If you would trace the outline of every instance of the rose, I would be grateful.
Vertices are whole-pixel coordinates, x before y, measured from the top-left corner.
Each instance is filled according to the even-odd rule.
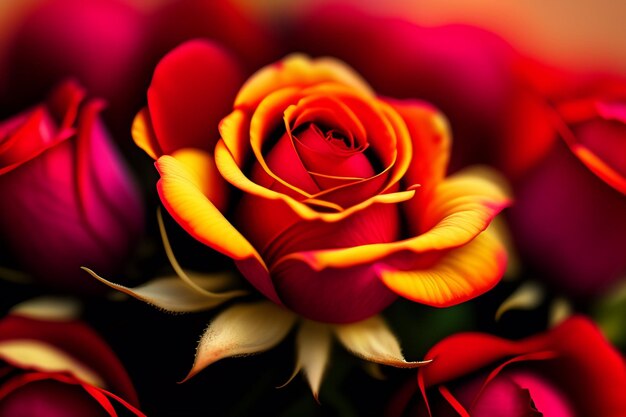
[[[297,54],[259,71],[242,86],[234,100],[234,111],[220,122],[218,141],[217,119],[223,115],[241,81],[236,65],[229,55],[212,44],[195,41],[181,46],[165,57],[156,69],[148,95],[148,106],[136,118],[133,135],[137,144],[156,159],[161,178],[157,187],[163,204],[176,220],[196,239],[233,258],[242,274],[266,297],[311,319],[329,322],[352,322],[372,316],[390,304],[398,294],[429,305],[445,306],[464,301],[489,289],[502,275],[506,255],[496,238],[484,231],[492,219],[509,201],[499,188],[479,174],[468,172],[444,179],[450,140],[444,118],[428,104],[415,101],[398,101],[377,97],[362,79],[341,62],[331,59],[311,60]]]
[[[571,295],[579,297],[599,294],[624,277],[626,270],[626,260],[623,249],[626,245],[626,176],[626,80],[615,76],[574,74],[561,70],[533,67],[526,74],[532,76],[531,84],[539,96],[546,97],[546,108],[555,129],[545,152],[539,154],[532,168],[516,185],[517,204],[511,212],[511,223],[518,246],[525,259],[551,283]]]
[[[51,87],[69,77],[75,78],[93,94],[106,99],[111,105],[109,119],[123,124],[123,132],[127,131],[130,121],[128,117],[140,95],[136,85],[142,82],[137,78],[147,71],[142,53],[148,34],[147,17],[127,0],[92,0],[88,2],[78,2],[74,0],[44,0],[32,5],[19,19],[4,23],[15,27],[7,35],[6,50],[0,52],[0,93],[3,98],[2,103],[11,110],[28,106],[37,101],[48,92]]]
[[[573,317],[548,332],[518,341],[511,341],[480,333],[463,333],[448,337],[433,347],[425,357],[434,361],[428,366],[420,369],[417,380],[423,395],[417,394],[418,386],[414,383],[394,399],[389,415],[428,415],[428,405],[433,416],[447,416],[470,415],[474,417],[500,416],[505,417],[537,416],[580,417],[594,416],[617,417],[626,414],[626,398],[622,392],[626,382],[626,368],[623,358],[604,338],[590,321],[582,317]],[[411,399],[417,400],[411,406],[406,407]]]
[[[61,415],[71,417],[116,415],[112,411],[116,403],[139,416],[144,415],[135,408],[138,402],[136,394],[128,375],[115,355],[102,339],[89,327],[77,320],[61,321],[42,320],[16,314],[8,316],[0,321],[0,417],[34,415]]]
[[[130,173],[111,141],[98,117],[104,104],[99,100],[84,101],[85,93],[75,82],[68,82],[56,89],[47,102],[34,107],[0,124],[0,194],[9,199],[11,204],[4,204],[0,222],[1,238],[24,268],[38,279],[51,285],[76,291],[94,290],[101,288],[84,276],[79,266],[89,265],[113,272],[121,266],[129,254],[142,231],[143,215],[141,200]]]

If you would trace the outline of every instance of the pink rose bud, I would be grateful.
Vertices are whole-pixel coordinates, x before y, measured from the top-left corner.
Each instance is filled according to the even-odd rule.
[[[127,167],[112,143],[99,118],[104,103],[99,100],[84,101],[85,93],[75,82],[67,82],[54,91],[48,101],[27,110],[0,124],[0,192],[5,198],[0,219],[0,235],[23,269],[42,281],[60,288],[82,291],[92,291],[100,287],[80,270],[81,265],[111,272],[118,270],[133,248],[142,231],[143,223],[143,211],[139,193]]]

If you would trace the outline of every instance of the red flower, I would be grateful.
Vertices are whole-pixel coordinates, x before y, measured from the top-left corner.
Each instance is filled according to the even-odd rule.
[[[47,102],[34,107],[0,124],[0,194],[11,204],[4,204],[0,220],[2,238],[27,271],[48,284],[72,290],[93,290],[101,288],[86,276],[80,267],[86,265],[113,272],[122,265],[141,233],[143,224],[143,211],[140,197],[128,168],[113,145],[99,117],[104,104],[99,100],[85,101],[85,92],[72,81],[57,88]]]
[[[7,47],[0,61],[0,92],[3,98],[2,103],[13,109],[25,107],[38,100],[53,86],[70,77],[77,79],[91,93],[108,101],[115,120],[125,118],[124,131],[128,129],[129,120],[128,116],[133,110],[139,96],[138,77],[145,73],[147,64],[142,52],[148,33],[146,17],[127,0],[91,0],[87,1],[65,0],[44,0],[37,3],[20,21],[14,22],[15,30],[9,33]]]
[[[121,406],[139,416],[144,415],[135,408],[138,402],[134,388],[124,368],[111,350],[95,332],[79,321],[45,321],[16,315],[7,317],[0,321],[0,416],[4,417],[36,415],[74,417],[116,415],[114,410]]]
[[[516,184],[516,204],[511,213],[511,224],[523,257],[550,282],[574,296],[589,296],[605,291],[626,273],[626,257],[623,252],[626,245],[626,109],[626,79],[606,75],[580,75],[528,65],[522,70],[532,78],[530,82],[538,97],[545,97],[544,106],[553,127],[553,134],[542,154],[538,155],[534,164]]]
[[[389,415],[405,415],[427,416],[429,409],[433,416],[512,417],[534,416],[557,417],[618,417],[626,415],[626,397],[623,392],[626,381],[626,366],[622,357],[604,338],[590,321],[582,317],[573,317],[548,332],[519,341],[511,341],[480,333],[464,333],[451,336],[438,343],[427,353],[426,358],[434,361],[418,371],[417,386],[414,382],[396,397]],[[407,407],[413,398],[417,402]]]
[[[500,188],[478,172],[465,172],[445,179],[450,140],[445,119],[431,106],[423,102],[391,100],[376,96],[366,82],[340,61],[329,59],[312,60],[297,54],[258,71],[243,86],[240,69],[229,53],[213,44],[196,41],[184,44],[167,55],[157,67],[148,94],[148,107],[139,113],[132,133],[138,145],[156,159],[161,178],[158,189],[165,207],[185,229],[198,240],[233,258],[246,278],[268,298],[312,320],[346,323],[365,319],[381,311],[400,294],[415,301],[438,306],[452,305],[472,298],[492,287],[503,273],[505,253],[497,239],[485,231],[491,220],[509,201]]]

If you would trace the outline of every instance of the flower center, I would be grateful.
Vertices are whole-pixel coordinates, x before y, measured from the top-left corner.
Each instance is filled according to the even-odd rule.
[[[330,151],[339,156],[344,156],[365,151],[368,147],[368,143],[362,144],[350,133],[334,128],[327,128],[314,123],[310,123],[296,129],[293,134],[294,138],[303,145],[322,153],[326,153]]]

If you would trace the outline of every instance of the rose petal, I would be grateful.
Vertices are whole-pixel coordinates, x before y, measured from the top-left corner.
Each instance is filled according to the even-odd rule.
[[[250,140],[249,136],[250,126],[250,122],[248,114],[240,109],[236,109],[231,113],[222,119],[219,124],[219,131],[225,146],[234,158],[235,162],[238,166],[244,166],[251,154]]]
[[[421,188],[419,201],[423,201],[429,197],[432,191],[445,177],[450,154],[451,142],[451,135],[448,123],[444,116],[430,104],[413,100],[405,101],[389,100],[390,105],[400,114],[407,126],[411,140],[413,156],[415,155],[403,179],[407,186],[419,184]]]
[[[86,91],[77,81],[70,79],[65,81],[51,94],[46,103],[52,115],[58,123],[60,130],[67,129],[73,126],[78,115],[80,105],[86,97]]]
[[[287,307],[293,311],[309,319],[327,323],[348,323],[364,319],[378,313],[388,306],[397,299],[397,295],[391,291],[378,279],[375,269],[370,265],[363,265],[346,268],[329,268],[321,272],[311,269],[306,263],[295,260],[282,260],[271,270],[277,292]]]
[[[208,199],[221,211],[225,210],[228,204],[229,192],[228,185],[218,173],[213,156],[206,152],[199,149],[189,148],[184,148],[174,152],[170,155],[182,164],[191,176],[189,178]]]
[[[0,174],[8,172],[19,166],[23,163],[31,159],[64,140],[69,138],[73,132],[72,130],[67,130],[59,135],[56,130],[57,128],[49,113],[43,108],[37,108],[28,114],[20,115],[4,123],[0,129],[5,130],[6,136],[0,144]]]
[[[285,150],[278,156],[288,156],[290,159],[280,160],[275,157],[267,161],[263,153],[263,148],[267,141],[272,139],[272,132],[281,127],[283,123],[283,113],[286,108],[298,99],[297,89],[284,88],[274,92],[263,98],[255,110],[250,122],[249,145],[253,152],[257,161],[269,178],[265,182],[267,189],[275,182],[282,184],[296,198],[312,196],[304,189],[316,189],[316,186],[307,173],[294,149],[289,135],[282,135],[281,140],[272,149],[268,155],[268,158],[272,156],[274,148],[279,147],[276,151],[280,152],[281,144]],[[271,161],[272,168],[268,165]]]
[[[211,151],[219,135],[217,128],[219,121],[228,113],[236,92],[243,80],[242,72],[238,65],[230,55],[215,44],[208,41],[195,40],[187,42],[175,49],[164,57],[156,68],[148,93],[148,107],[153,128],[160,147],[165,154],[169,154],[178,149],[189,147]]]
[[[409,270],[395,270],[387,266],[380,266],[379,273],[382,281],[393,291],[406,298],[425,304],[440,307],[445,307],[457,304],[473,298],[492,288],[500,279],[504,273],[506,266],[506,252],[500,242],[488,232],[484,232],[465,245],[448,251],[442,255],[432,266],[421,269]]]
[[[209,365],[223,358],[246,355],[260,352],[270,349],[283,340],[294,324],[297,318],[294,314],[268,301],[264,301],[255,303],[235,305],[220,313],[210,324],[203,335],[198,346],[194,363],[184,382]]]
[[[395,299],[395,295],[379,282],[374,268],[370,265],[334,269],[330,268],[322,272],[316,271],[304,262],[295,259],[287,260],[289,253],[322,248],[347,247],[376,242],[391,242],[396,238],[399,228],[398,208],[393,205],[374,205],[356,213],[340,222],[331,223],[299,221],[282,233],[274,237],[263,253],[271,266],[271,273],[279,296],[290,308],[306,317],[315,320],[329,322],[349,322],[359,320],[379,312]],[[336,236],[331,242],[327,237],[331,235]]]
[[[587,299],[608,290],[612,284],[618,282],[626,271],[626,259],[623,248],[626,243],[626,198],[583,165],[564,143],[558,141],[552,150],[516,187],[516,203],[509,212],[510,225],[521,255],[528,265],[541,274],[541,279],[552,284],[561,291],[571,296]]]
[[[52,92],[46,106],[40,106],[27,111],[0,124],[0,174],[5,173],[32,159],[70,137],[75,132],[72,128],[75,122],[79,107],[85,96],[84,90],[73,81],[67,81]]]
[[[247,277],[258,290],[275,302],[280,303],[272,284],[264,262],[254,247],[239,233],[202,192],[194,182],[197,178],[191,173],[178,161],[174,158],[166,155],[158,159],[156,163],[162,178],[157,185],[161,199],[167,210],[188,233],[201,242],[237,260],[243,261],[247,259],[246,266],[251,269],[248,273]]]
[[[0,321],[0,343],[15,340],[29,340],[51,346],[64,353],[93,370],[105,383],[108,389],[122,396],[133,404],[138,404],[137,396],[127,373],[113,352],[92,329],[77,321],[67,322],[60,322],[44,320],[38,320],[17,316],[9,316]]]
[[[44,409],[46,417],[81,417],[85,416],[98,417],[111,416],[77,384],[68,384],[50,379],[29,382],[8,392],[0,402],[0,416],[37,416]]]
[[[351,134],[357,143],[365,143],[367,140],[367,131],[362,122],[352,109],[339,99],[331,94],[325,94],[312,96],[306,93],[304,98],[294,107],[285,111],[285,115],[288,122],[287,125],[293,130],[307,123],[317,123],[326,126],[342,130],[345,134]]]
[[[474,401],[462,401],[471,411],[471,416],[478,417],[489,417],[494,415],[494,413],[509,417],[543,417],[544,415],[532,407],[534,398],[533,392],[523,388],[508,378],[504,377],[500,377],[491,382],[484,388],[479,396],[474,398]],[[449,396],[445,398],[449,401],[457,401],[453,395],[448,392]],[[545,415],[555,415],[566,417],[570,417],[570,414],[552,414],[546,413]],[[465,394],[466,387],[461,387],[459,396]],[[541,408],[537,408],[541,411],[545,411]],[[465,414],[469,417],[469,413]]]
[[[382,164],[383,168],[377,175],[360,181],[321,192],[313,197],[336,203],[344,207],[350,207],[380,193],[390,192],[398,188],[397,184],[405,173],[412,158],[412,153],[409,133],[403,120],[392,108],[382,101],[373,102],[371,106],[352,97],[344,97],[350,108],[354,109],[366,119],[369,138],[368,142],[373,149],[374,156]]]
[[[323,58],[311,59],[304,55],[298,54],[293,54],[274,64],[263,68],[249,78],[239,91],[235,101],[235,107],[250,107],[254,106],[270,93],[286,87],[298,86],[302,88],[308,86],[325,82],[335,82],[355,89],[371,96],[375,96],[367,83],[355,72],[341,61],[331,58]]]
[[[430,363],[430,361],[423,361],[407,362],[403,356],[398,341],[380,316],[374,316],[370,318],[356,323],[334,326],[335,333],[339,340],[345,348],[355,355],[368,361],[401,368],[416,368]]]
[[[290,136],[285,133],[271,149],[266,156],[259,160],[259,166],[255,165],[252,169],[251,179],[256,183],[265,187],[279,192],[284,189],[295,199],[301,199],[305,197],[310,197],[320,191],[319,187],[305,168]]]
[[[593,172],[607,183],[620,192],[626,195],[626,176],[622,173],[619,172],[608,164],[589,149],[580,145],[572,148],[572,150],[577,157]]]
[[[77,299],[47,296],[43,296],[28,300],[16,305],[10,309],[10,314],[36,319],[44,320],[65,321],[76,319],[80,316],[82,308],[80,303]]]
[[[571,417],[576,415],[570,402],[559,387],[554,385],[552,381],[542,377],[539,373],[535,373],[527,370],[516,370],[518,371],[505,372],[504,376],[509,378],[522,389],[529,391],[534,407],[542,413],[541,415]],[[485,399],[489,398],[485,395]]]
[[[328,267],[339,268],[372,263],[391,255],[405,251],[412,253],[421,253],[452,248],[463,245],[484,231],[494,217],[510,202],[506,192],[492,180],[494,174],[490,171],[473,171],[467,170],[449,177],[438,186],[419,222],[409,217],[409,223],[418,224],[424,233],[412,238],[384,244],[373,244],[341,249],[312,251],[291,254],[286,259],[297,259],[305,262],[318,271]]]
[[[0,387],[0,398],[5,399],[13,394],[17,393],[19,399],[19,394],[23,392],[22,388],[26,388],[27,394],[33,385],[37,386],[39,382],[60,382],[61,384],[55,386],[79,386],[100,405],[101,409],[94,410],[91,402],[88,410],[80,408],[76,416],[90,415],[105,415],[98,412],[105,410],[110,417],[117,417],[116,409],[111,403],[110,398],[114,399],[138,417],[146,417],[143,413],[124,399],[113,393],[81,381],[67,374],[63,373],[29,372],[14,377]],[[59,412],[64,417],[69,417],[68,412],[69,412],[68,405],[75,403],[58,391],[53,388],[48,384],[44,384],[45,388],[42,390],[48,394],[52,393],[55,399],[61,399],[60,404],[62,408]],[[18,406],[21,411],[23,406],[31,406],[35,404],[35,409],[40,410],[37,398],[40,398],[41,392],[36,392],[27,404],[23,404],[21,400],[12,404]],[[46,415],[54,410],[54,405],[49,403],[42,406],[46,411]],[[7,402],[3,401],[1,406],[6,406]],[[13,409],[9,415],[13,415]],[[26,415],[30,415],[29,411]]]
[[[585,318],[578,316],[569,319],[549,332],[515,342],[485,334],[467,333],[450,336],[439,343],[427,353],[426,358],[434,359],[433,363],[419,371],[420,384],[425,388],[458,378],[510,357],[540,352],[551,351],[557,354],[555,361],[544,361],[543,368],[548,369],[553,362],[556,372],[551,373],[559,387],[567,394],[575,409],[583,415],[621,416],[626,408],[626,399],[620,389],[626,382],[626,368],[621,356],[605,339],[592,322]],[[594,392],[602,395],[589,395]]]
[[[280,258],[295,252],[326,249],[351,247],[374,243],[392,242],[396,240],[401,230],[400,219],[398,207],[392,204],[376,204],[363,209],[340,221],[331,223],[320,221],[296,221],[285,230],[281,230],[279,234],[275,234],[263,251],[263,255],[273,267],[274,263],[269,260],[277,260],[276,265],[280,264]],[[327,238],[331,235],[335,237],[331,241]],[[271,222],[275,225],[279,222]]]
[[[146,106],[138,112],[132,124],[131,135],[136,145],[147,153],[151,157],[155,160],[164,153],[163,152],[156,137],[148,108]]]
[[[106,386],[106,382],[102,378],[97,372],[56,347],[40,341],[39,340],[17,339],[0,341],[0,358],[16,367],[28,369],[33,368],[45,372],[68,372],[80,379],[93,385],[102,387]]]
[[[609,88],[608,98],[597,98],[566,101],[559,104],[556,109],[564,119],[558,121],[559,132],[574,154],[593,172],[610,185],[626,195],[626,157],[624,152],[615,151],[624,148],[626,141],[626,107],[622,97],[613,102],[611,96],[615,95],[619,97],[620,89],[624,90],[625,82],[621,81],[616,85]],[[626,90],[620,93],[625,94]],[[602,91],[596,94],[601,95]]]
[[[122,259],[130,251],[129,246],[135,244],[143,229],[143,209],[139,190],[122,156],[114,146],[110,137],[100,119],[100,113],[105,103],[96,100],[86,104],[80,111],[76,141],[76,169],[73,173],[78,190],[79,204],[89,233],[93,234],[105,251],[112,253],[107,259]]]

